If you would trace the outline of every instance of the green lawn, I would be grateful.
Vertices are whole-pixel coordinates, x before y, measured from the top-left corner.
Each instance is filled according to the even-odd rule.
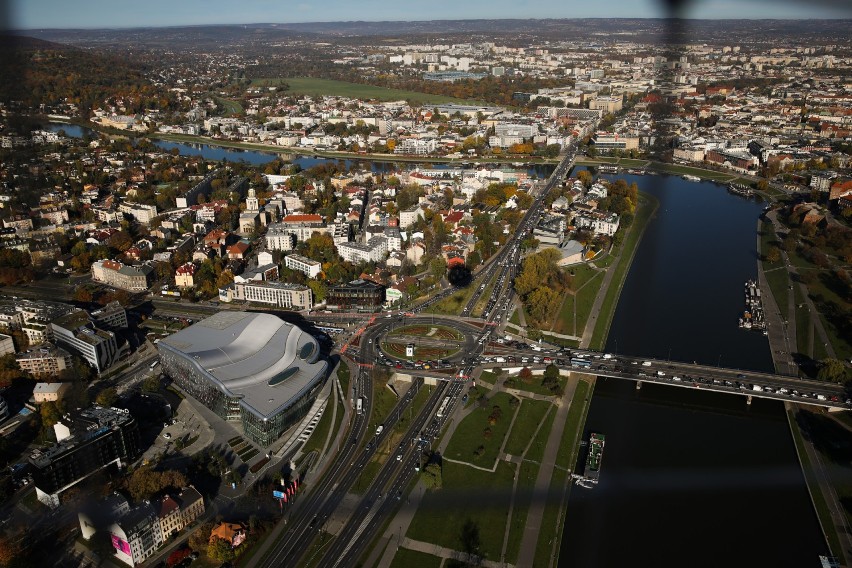
[[[797,284],[794,288],[794,301],[795,303],[797,343],[796,347],[799,353],[809,355],[809,341],[808,337],[811,332],[811,315],[809,309],[804,303],[804,299],[800,291],[800,288]]]
[[[505,452],[514,456],[521,456],[529,445],[538,427],[544,418],[552,404],[546,401],[527,399],[523,399],[515,422],[506,444],[505,448]]]
[[[586,165],[595,166],[603,163],[616,164],[619,158],[603,156],[594,157],[596,158],[578,156],[575,160],[575,164],[579,166]]]
[[[572,286],[573,290],[581,290],[578,294],[567,294],[557,315],[553,331],[557,333],[572,335],[581,335],[588,317],[595,296],[600,284],[593,284],[583,287],[587,282],[596,277],[603,279],[603,273],[585,264],[582,264],[568,269],[575,275]],[[574,329],[574,308],[577,304],[577,327]]]
[[[399,548],[395,555],[391,564],[391,568],[410,568],[414,567],[421,568],[440,568],[442,562],[442,558],[428,554],[404,548]],[[389,546],[396,546],[396,542],[390,542]]]
[[[473,411],[460,423],[448,445],[444,455],[449,458],[471,463],[475,465],[488,468],[493,467],[503,441],[507,434],[513,415],[516,411],[516,407],[510,406],[510,400],[515,397],[501,391],[490,398],[484,407],[480,406]],[[495,406],[499,406],[502,415],[494,424],[490,424],[489,417],[493,411]]]
[[[520,390],[536,394],[548,396],[555,396],[555,393],[543,385],[543,375],[534,375],[530,383],[526,383],[518,378],[517,374],[507,378],[505,382],[506,387]],[[560,375],[559,380],[560,386],[564,389],[567,381],[567,377]]]
[[[512,313],[511,318],[510,316],[509,322],[517,326],[521,325],[520,324],[519,309],[515,308]]]
[[[809,295],[812,299],[816,307],[820,310],[819,317],[838,358],[846,360],[852,359],[852,345],[849,338],[844,338],[839,330],[824,316],[823,312],[828,304],[833,303],[842,310],[850,307],[848,301],[840,296],[825,283],[823,279],[832,277],[831,273],[822,270],[816,280],[808,286]],[[824,351],[821,341],[817,341],[820,345],[820,349]]]
[[[392,330],[388,335],[397,336],[414,336],[429,337],[443,339],[450,339],[463,340],[464,336],[458,331],[449,327],[441,325],[425,324],[418,324],[416,325],[409,325]]]
[[[478,379],[477,380],[492,386],[496,380],[496,374],[490,371],[482,371]]]
[[[512,512],[511,527],[509,531],[506,552],[506,561],[511,564],[516,564],[529,510],[532,501],[534,488],[540,465],[525,461],[520,466],[514,504]]]
[[[240,114],[243,112],[243,108],[241,104],[237,101],[214,96],[214,99],[217,105],[222,106],[225,113],[228,114]]]
[[[431,313],[447,315],[458,315],[468,302],[476,287],[471,285],[454,293],[429,307],[424,313]]]
[[[439,104],[446,103],[469,104],[484,104],[484,103],[425,93],[374,86],[334,80],[308,77],[278,78],[261,78],[252,80],[252,86],[274,86],[285,82],[288,86],[288,92],[316,96],[342,96],[364,100],[375,99],[385,101],[407,100],[419,104]]]
[[[620,158],[619,165],[632,168],[637,167],[642,167],[649,163],[649,160],[638,159]]]
[[[334,417],[335,410],[333,397],[326,405],[323,414],[307,442],[303,446],[302,451],[305,453],[315,450],[322,451],[331,428]],[[342,408],[338,407],[338,415],[342,415]]]
[[[373,428],[384,422],[386,418],[397,403],[397,398],[391,390],[386,385],[386,381],[376,381],[373,386],[373,403],[372,414],[370,418],[370,423]]]
[[[839,555],[842,548],[831,517],[830,511],[823,496],[812,465],[804,447],[804,441],[799,427],[795,417],[795,410],[787,409],[788,424],[792,432],[801,467],[805,477],[817,515],[826,534],[829,548],[834,555]]]
[[[546,445],[555,420],[556,412],[555,405],[547,414],[542,425],[535,437],[532,441],[524,457],[525,461],[529,461],[541,463]]]
[[[683,175],[687,174],[696,176],[705,179],[720,181],[728,181],[739,176],[735,173],[721,172],[700,168],[655,162],[652,162],[648,168],[657,171],[677,175]]]
[[[512,490],[515,465],[502,461],[498,462],[497,469],[492,473],[445,461],[442,468],[443,489],[426,492],[407,533],[410,538],[440,545],[456,550],[462,550],[461,534],[465,521],[472,521],[478,528],[481,541],[480,552],[488,559],[499,560],[505,531]]]
[[[497,281],[499,272],[495,271],[494,275],[490,279],[486,288],[480,296],[473,308],[471,312],[471,317],[480,317],[492,295]]]
[[[569,471],[573,469],[579,441],[582,435],[588,404],[585,399],[590,396],[590,384],[581,380],[578,384],[569,409],[562,440],[557,454],[556,465]]]
[[[590,345],[590,349],[603,349],[612,319],[623,284],[629,270],[633,255],[645,228],[658,207],[659,203],[654,197],[644,193],[640,193],[639,202],[634,220],[623,243],[621,254],[617,264],[609,269],[616,270],[603,302]]]
[[[562,525],[564,521],[564,513],[561,502],[567,475],[565,471],[554,468],[548,493],[547,500],[542,518],[533,566],[544,568],[549,567],[552,551],[557,548],[562,534]]]
[[[350,374],[350,370],[348,366],[345,362],[341,361],[338,367],[337,372],[337,376],[341,386],[344,396],[349,396]]]

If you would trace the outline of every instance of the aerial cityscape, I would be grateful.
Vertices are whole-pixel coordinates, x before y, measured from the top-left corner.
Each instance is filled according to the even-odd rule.
[[[839,3],[613,2],[611,6],[480,2],[415,6],[339,2],[286,5],[253,0],[240,7],[219,0],[137,4],[43,0],[4,4],[0,65],[0,567],[514,567],[852,567],[852,9]]]

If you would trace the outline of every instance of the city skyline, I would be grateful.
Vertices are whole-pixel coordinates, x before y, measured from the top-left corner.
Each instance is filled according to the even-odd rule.
[[[231,2],[191,0],[177,4],[160,0],[151,0],[141,12],[135,4],[102,0],[88,0],[83,6],[55,0],[38,0],[30,2],[12,0],[8,5],[8,20],[12,29],[126,28],[201,25],[277,23],[282,24],[348,21],[422,21],[437,20],[562,18],[660,18],[672,15],[662,8],[669,3],[656,0],[614,0],[604,6],[596,4],[586,5],[545,0],[534,5],[503,0],[467,2],[463,7],[445,0],[439,0],[427,6],[388,5],[376,0],[367,0],[356,5],[338,0],[328,0],[322,3],[296,2],[281,3],[268,0],[252,0],[242,3],[237,11]],[[849,7],[832,0],[804,3],[791,0],[779,3],[762,0],[747,2],[728,0],[694,0],[685,4],[678,16],[693,19],[821,19],[851,17]]]

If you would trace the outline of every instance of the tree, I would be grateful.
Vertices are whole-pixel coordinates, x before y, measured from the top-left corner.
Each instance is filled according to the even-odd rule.
[[[559,380],[559,368],[552,364],[545,369],[542,385],[553,393],[554,395],[561,396],[563,392],[563,388]]]
[[[533,375],[532,371],[527,367],[523,367],[519,373],[519,379],[525,383],[529,383],[532,381]]]
[[[307,284],[312,291],[314,296],[314,302],[317,303],[324,301],[327,293],[327,285],[323,282],[319,280],[310,280]]]
[[[117,391],[115,387],[108,387],[100,392],[97,396],[95,400],[98,405],[105,407],[109,407],[113,406],[116,402],[118,398]]]
[[[188,557],[189,557],[192,551],[188,548],[184,548],[175,550],[168,556],[167,563],[168,567],[172,567],[180,563]]]
[[[221,538],[215,537],[209,543],[207,549],[207,553],[209,557],[219,562],[224,562],[232,560],[236,557],[235,553],[229,542]]]
[[[817,377],[818,380],[834,382],[843,382],[849,374],[845,366],[843,361],[836,359],[828,358],[828,359],[821,360]]]
[[[213,523],[204,523],[195,530],[189,537],[189,546],[194,550],[201,550],[207,547],[210,542],[210,533],[213,532]]]
[[[188,482],[186,477],[182,472],[174,470],[157,471],[149,466],[144,466],[135,470],[125,481],[128,491],[136,502],[150,498],[166,489],[179,489],[186,486]]]
[[[155,375],[147,377],[142,384],[142,390],[146,392],[157,392],[160,387],[160,382],[159,378]]]
[[[780,250],[775,246],[770,246],[766,254],[765,260],[769,263],[774,264],[780,261],[781,257]]]
[[[425,466],[423,470],[423,479],[425,484],[429,487],[435,489],[442,489],[442,470],[440,465],[438,462],[430,460]]]
[[[447,265],[446,261],[442,258],[434,258],[430,263],[430,273],[437,279],[441,279],[446,275],[447,271]]]
[[[41,403],[39,411],[41,416],[42,426],[45,429],[50,428],[61,419],[63,410],[60,401],[48,401]]]

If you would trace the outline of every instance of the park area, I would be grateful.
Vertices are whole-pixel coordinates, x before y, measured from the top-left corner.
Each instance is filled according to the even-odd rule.
[[[252,80],[252,86],[269,87],[285,85],[288,93],[316,96],[339,96],[367,100],[395,101],[404,100],[419,104],[442,104],[446,103],[467,104],[476,103],[476,101],[468,101],[451,97],[426,93],[381,87],[335,80],[306,77],[294,77],[292,78],[260,78]]]

